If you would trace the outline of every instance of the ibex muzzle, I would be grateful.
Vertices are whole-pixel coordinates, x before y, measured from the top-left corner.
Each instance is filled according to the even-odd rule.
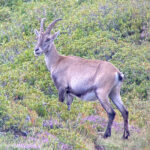
[[[109,97],[110,98],[122,114],[124,121],[124,130],[123,139],[127,139],[129,135],[128,124],[128,112],[124,106],[120,94],[120,89],[123,82],[124,76],[115,66],[108,62],[100,60],[89,60],[74,56],[65,56],[59,55],[54,44],[54,40],[56,39],[60,32],[57,32],[51,35],[51,31],[54,26],[57,22],[62,19],[58,19],[52,22],[47,28],[44,33],[44,23],[45,19],[42,19],[41,24],[40,31],[39,33],[36,29],[35,32],[37,39],[37,44],[35,48],[34,52],[36,56],[40,55],[44,53],[46,65],[48,69],[51,73],[51,76],[58,90],[59,101],[63,102],[66,97],[67,101],[68,109],[69,110],[74,97],[77,97],[85,101],[99,100],[102,106],[108,114],[108,123],[107,128],[104,135],[104,138],[111,136],[111,128],[115,115],[115,113],[109,101]]]

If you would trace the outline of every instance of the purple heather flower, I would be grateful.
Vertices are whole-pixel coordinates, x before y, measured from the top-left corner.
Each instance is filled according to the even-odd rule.
[[[61,150],[72,150],[72,147],[70,145],[63,143],[59,143],[60,147]]]
[[[50,128],[51,129],[55,128],[59,128],[63,126],[56,120],[51,120],[53,119],[49,120],[45,120],[43,123],[43,126],[46,127]]]
[[[18,148],[31,149],[40,149],[40,146],[36,144],[18,144],[14,146]]]

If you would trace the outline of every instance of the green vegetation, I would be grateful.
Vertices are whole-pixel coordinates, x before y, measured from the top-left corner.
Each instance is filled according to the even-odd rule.
[[[1,0],[0,3],[0,149],[59,149],[92,150],[96,148],[127,150],[132,149],[136,150],[140,149],[149,150],[150,148],[150,92],[150,4],[149,0],[63,0]],[[44,56],[36,58],[33,53],[35,42],[34,28],[39,29],[40,21],[44,16],[47,20],[46,25],[55,19],[62,18],[63,20],[58,23],[53,31],[61,30],[61,34],[55,42],[58,51],[63,55],[73,55],[80,56],[85,58],[106,60],[111,62],[125,74],[125,79],[123,87],[121,91],[122,98],[130,114],[129,120],[130,124],[131,136],[126,142],[121,139],[124,130],[118,130],[116,126],[112,130],[112,137],[106,140],[101,137],[105,129],[102,124],[90,121],[82,121],[89,116],[93,116],[93,118],[98,115],[105,121],[107,117],[104,111],[97,102],[85,102],[75,99],[69,112],[66,105],[58,102],[58,98],[57,91],[50,77],[50,75],[45,65]],[[115,107],[117,114],[115,122],[122,123],[122,117]],[[45,125],[44,121],[48,121],[50,125]],[[21,135],[28,135],[26,138]]]

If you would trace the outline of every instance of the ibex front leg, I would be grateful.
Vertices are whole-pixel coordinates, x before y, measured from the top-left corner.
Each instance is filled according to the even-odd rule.
[[[65,98],[65,92],[66,92],[64,88],[59,88],[58,90],[59,100],[60,102],[64,102]]]
[[[69,94],[67,94],[67,101],[68,111],[70,111],[70,108],[73,101],[73,96],[72,96]]]

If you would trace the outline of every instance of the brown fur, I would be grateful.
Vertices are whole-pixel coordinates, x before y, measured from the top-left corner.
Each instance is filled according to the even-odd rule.
[[[38,40],[37,44],[35,48],[35,55],[39,55],[43,53],[45,54],[45,61],[48,69],[51,73],[51,76],[58,90],[59,101],[64,102],[65,98],[67,99],[68,110],[69,110],[74,96],[78,97],[84,100],[94,100],[98,99],[101,104],[107,113],[108,115],[108,123],[106,131],[104,135],[104,138],[111,136],[111,128],[115,115],[115,113],[109,101],[109,97],[119,110],[124,118],[124,130],[123,139],[127,139],[129,135],[128,124],[128,112],[124,106],[120,96],[120,89],[122,84],[123,78],[123,74],[112,64],[108,62],[100,60],[94,60],[86,59],[74,56],[65,56],[59,55],[56,49],[53,41],[54,41],[59,33],[59,31],[53,35],[49,35],[52,28],[59,19],[51,23],[47,29],[45,33],[43,33],[43,27],[44,22],[41,22],[41,31],[39,35],[36,29],[36,33]]]

